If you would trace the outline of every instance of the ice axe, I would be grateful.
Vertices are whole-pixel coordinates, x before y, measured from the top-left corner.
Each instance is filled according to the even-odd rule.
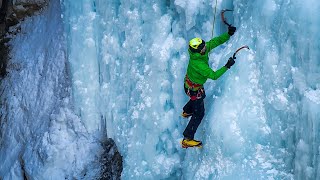
[[[221,12],[221,18],[224,24],[225,24],[229,27],[232,26],[232,25],[228,23],[226,17],[225,19],[224,13],[228,11],[232,11],[234,10],[227,9],[223,9]],[[241,50],[245,48],[248,49],[250,48],[246,45],[243,46],[237,49],[233,55],[233,59],[236,59],[236,57],[235,57],[237,53]]]
[[[221,18],[224,23],[229,27],[232,25],[230,24],[229,24],[224,16],[224,13],[227,11],[232,11],[234,10],[227,9],[223,9],[221,12]]]
[[[233,55],[233,59],[236,59],[236,57],[235,57],[237,53],[241,50],[245,48],[248,49],[250,48],[246,45],[243,46],[237,49]]]
[[[229,27],[232,25],[227,22],[225,16],[224,18],[224,13],[227,11],[232,11],[234,10],[227,9],[223,9],[221,12],[221,18],[224,24],[225,23]],[[214,14],[214,18],[212,31],[212,35],[213,37],[214,30],[214,26],[216,18],[216,12],[217,4],[217,0],[216,1],[215,10]]]

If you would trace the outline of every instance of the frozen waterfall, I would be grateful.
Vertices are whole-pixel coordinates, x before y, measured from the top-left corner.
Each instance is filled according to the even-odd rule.
[[[38,15],[26,19],[21,25],[21,32],[12,38],[9,44],[12,48],[9,75],[1,81],[2,102],[7,102],[1,107],[0,146],[0,179],[22,179],[21,169],[36,180],[46,177],[53,179],[86,179],[95,175],[84,176],[83,172],[97,173],[98,168],[91,166],[101,149],[101,135],[105,134],[114,140],[123,158],[122,179],[320,179],[320,59],[320,36],[318,32],[320,28],[320,1],[312,0],[303,2],[298,0],[270,0],[266,1],[228,0],[213,1],[205,0],[107,0],[51,0],[47,9]],[[182,132],[189,121],[180,117],[182,108],[188,99],[183,90],[183,82],[189,58],[187,50],[189,40],[197,36],[208,40],[227,31],[219,16],[221,9],[234,9],[225,14],[229,22],[237,28],[236,33],[224,44],[214,49],[210,56],[209,64],[215,70],[223,66],[236,49],[246,44],[251,48],[238,53],[235,65],[216,81],[208,80],[205,86],[207,96],[205,100],[206,114],[196,133],[196,138],[204,142],[203,148],[181,149]]]

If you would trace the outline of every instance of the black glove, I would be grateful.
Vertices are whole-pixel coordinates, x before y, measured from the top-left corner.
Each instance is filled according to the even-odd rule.
[[[228,61],[225,66],[226,68],[230,69],[231,66],[234,65],[235,61],[234,60],[235,58],[230,57],[228,60]]]
[[[231,36],[235,33],[236,29],[237,28],[233,26],[229,26],[228,29],[228,34]]]

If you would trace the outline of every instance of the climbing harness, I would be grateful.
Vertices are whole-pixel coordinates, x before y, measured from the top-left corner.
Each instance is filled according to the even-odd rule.
[[[250,48],[246,45],[243,46],[237,49],[233,55],[233,59],[236,59],[236,57],[235,57],[237,53],[241,50],[245,48],[248,49]]]
[[[204,85],[194,83],[189,79],[188,75],[186,75],[185,80],[185,81],[187,84],[189,88],[193,89],[202,87]]]
[[[196,94],[192,93],[191,92],[190,88],[187,89],[187,94],[190,98],[192,101],[199,99],[201,99],[204,93],[204,88],[202,87],[196,91],[192,91],[192,92],[196,92]]]
[[[192,101],[202,98],[202,96],[204,93],[203,85],[194,83],[190,80],[188,76],[186,74],[185,81],[186,82],[188,86],[187,90],[187,94],[190,98]],[[198,88],[197,90],[195,89]],[[196,91],[193,91],[194,90]]]

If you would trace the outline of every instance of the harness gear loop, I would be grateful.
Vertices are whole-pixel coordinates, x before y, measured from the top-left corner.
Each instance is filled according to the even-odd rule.
[[[187,91],[187,95],[190,96],[191,96],[190,93],[190,89],[188,87]]]
[[[200,88],[197,93],[197,99],[200,99],[204,93],[204,92],[203,88]]]

